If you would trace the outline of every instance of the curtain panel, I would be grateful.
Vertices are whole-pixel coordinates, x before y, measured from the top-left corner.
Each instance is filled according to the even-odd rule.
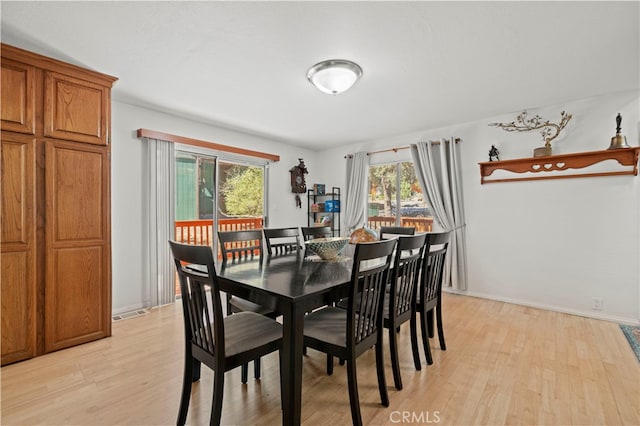
[[[147,225],[144,231],[144,253],[143,258],[147,267],[145,289],[148,293],[150,307],[157,306],[175,302],[175,273],[169,246],[167,240],[174,239],[175,207],[174,191],[175,183],[175,149],[173,143],[160,140],[147,138],[145,157],[146,176],[144,189],[143,212]]]
[[[440,143],[422,142],[411,145],[411,153],[419,182],[427,199],[433,210],[434,217],[445,230],[451,232],[444,282],[445,286],[461,290],[467,290],[467,269],[466,228],[463,201],[460,161],[460,148],[454,137],[449,140],[443,139]]]
[[[346,178],[346,190],[344,214],[344,227],[347,237],[355,229],[366,224],[367,219],[366,214],[368,168],[369,161],[369,157],[366,152],[359,152],[347,157]]]

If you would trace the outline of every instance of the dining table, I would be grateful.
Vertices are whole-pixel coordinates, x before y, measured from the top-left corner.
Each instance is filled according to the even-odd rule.
[[[316,256],[306,256],[304,251],[294,254],[278,256],[266,256],[234,263],[230,261],[219,264],[217,273],[220,290],[272,309],[282,315],[283,337],[281,354],[282,402],[283,413],[282,420],[283,425],[301,425],[304,322],[305,313],[340,300],[348,295],[353,259],[353,247],[347,247],[340,256],[332,260],[323,260]]]

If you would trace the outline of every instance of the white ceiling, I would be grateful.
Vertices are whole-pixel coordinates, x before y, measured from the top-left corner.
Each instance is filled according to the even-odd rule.
[[[1,4],[1,37],[4,42],[119,77],[112,94],[114,99],[307,147],[326,147],[419,131],[601,94],[640,88],[639,2],[237,2],[15,2],[3,0]],[[323,94],[306,81],[306,70],[323,59],[350,59],[360,64],[365,74],[352,90],[338,96]]]

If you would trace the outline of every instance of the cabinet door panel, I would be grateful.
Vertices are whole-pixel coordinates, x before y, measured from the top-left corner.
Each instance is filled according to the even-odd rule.
[[[45,232],[46,246],[45,314],[45,353],[108,336],[111,332],[111,296],[109,172],[108,148],[78,143],[57,142],[47,142],[45,156],[46,184],[46,207],[47,227]]]
[[[104,240],[104,226],[103,221],[105,210],[103,195],[105,184],[105,169],[104,154],[100,152],[78,150],[77,147],[57,144],[56,148],[47,152],[47,183],[51,185],[52,191],[48,193],[47,202],[48,207],[47,216],[48,233],[52,233],[55,243],[68,242],[76,242],[82,240]]]
[[[103,284],[103,251],[101,246],[89,246],[91,247],[68,248],[55,249],[51,252],[50,273],[48,277],[46,299],[46,338],[45,351],[48,352],[101,338],[106,336],[104,321]]]
[[[1,98],[0,119],[0,128],[4,131],[10,131],[31,134],[35,134],[35,68],[31,66],[3,58],[1,66],[1,86],[0,94]]]
[[[2,214],[0,238],[1,256],[0,260],[1,328],[1,361],[3,365],[35,356],[36,340],[35,224],[34,195],[35,169],[35,140],[27,138],[22,140],[4,135],[0,145],[0,202]]]
[[[45,72],[44,125],[44,135],[50,137],[100,145],[106,145],[108,141],[110,90],[104,87],[90,82],[53,72]]]
[[[0,256],[0,278],[1,282],[0,291],[2,292],[1,305],[2,336],[1,340],[2,350],[2,365],[30,358],[35,356],[35,344],[36,340],[35,315],[36,311],[35,296],[35,287],[33,277],[33,254],[29,251],[19,251],[17,252],[2,252]]]

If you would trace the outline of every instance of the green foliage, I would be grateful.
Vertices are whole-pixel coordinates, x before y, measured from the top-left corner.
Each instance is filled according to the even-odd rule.
[[[237,165],[233,165],[225,171],[225,179],[221,186],[221,193],[224,204],[224,213],[231,216],[248,216],[255,217],[263,215],[263,196],[264,180],[263,169],[258,167]]]
[[[395,195],[397,191],[396,175],[397,171],[397,164],[386,164],[388,165],[371,166],[369,169],[369,177],[370,185],[376,190],[371,192],[370,197],[371,201],[383,200],[389,210],[391,206],[391,202],[395,200]],[[400,197],[404,200],[411,198],[415,194],[418,187],[417,180],[414,167],[412,162],[402,162],[400,165]]]

